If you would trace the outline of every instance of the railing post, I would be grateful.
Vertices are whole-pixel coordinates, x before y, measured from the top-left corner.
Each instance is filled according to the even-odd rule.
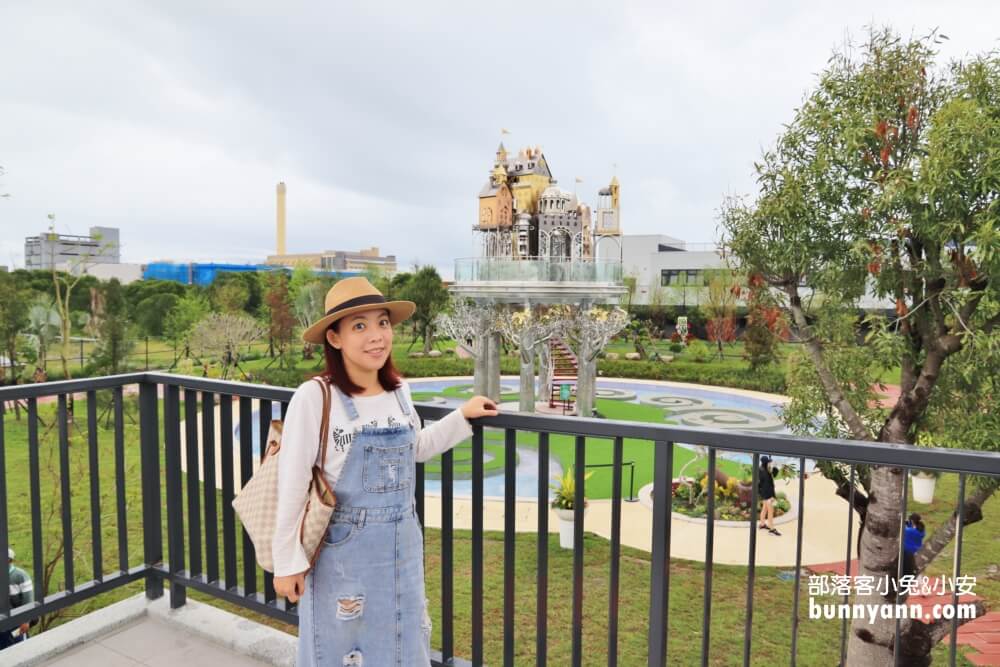
[[[667,661],[667,635],[669,608],[669,573],[672,497],[673,442],[657,441],[654,444],[654,468],[653,509],[649,627],[648,646],[648,667],[663,667]]]
[[[160,459],[158,427],[159,421],[157,391],[157,384],[143,381],[139,385],[141,473],[143,520],[144,563],[147,570],[145,581],[146,598],[157,599],[163,595],[163,581],[161,576],[152,570],[154,566],[162,563],[163,555],[162,529],[161,524]]]
[[[185,567],[184,548],[184,538],[180,445],[179,387],[175,385],[164,386],[164,418],[166,485],[167,529],[168,533],[168,570],[170,574],[183,576]],[[186,588],[171,577],[170,586],[170,609],[176,609],[186,604]]]

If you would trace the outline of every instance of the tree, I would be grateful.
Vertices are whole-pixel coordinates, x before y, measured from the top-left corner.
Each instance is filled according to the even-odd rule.
[[[637,283],[638,279],[635,275],[627,274],[622,277],[623,284],[626,288],[626,293],[624,297],[625,301],[625,310],[631,312],[633,299],[637,289]]]
[[[740,294],[740,288],[737,276],[730,270],[714,270],[707,273],[708,288],[705,301],[701,308],[705,313],[707,319],[706,324],[706,330],[708,341],[716,343],[718,356],[720,360],[724,358],[723,343],[735,341],[735,309],[737,300]]]
[[[47,351],[49,347],[59,334],[62,324],[59,312],[48,295],[39,295],[28,309],[28,321],[25,332],[32,340],[34,344],[36,364],[42,371],[46,371],[47,361]]]
[[[781,333],[788,329],[777,301],[764,281],[758,274],[753,274],[748,278],[747,297],[747,325],[744,337],[744,357],[749,360],[751,370],[756,370],[773,363],[777,360]]]
[[[264,334],[264,328],[254,318],[242,313],[211,313],[201,320],[194,328],[191,338],[191,347],[200,356],[215,356],[222,364],[222,379],[226,379],[231,368],[239,365],[239,351],[242,347],[259,339]]]
[[[639,359],[646,360],[648,356],[645,345],[651,342],[650,328],[649,323],[637,317],[632,317],[628,322],[624,330],[627,337],[632,343],[636,353],[639,355]]]
[[[497,326],[501,334],[513,345],[518,347],[520,354],[520,393],[519,410],[523,412],[533,412],[535,407],[535,397],[534,390],[536,349],[548,345],[550,339],[559,334],[562,328],[562,321],[542,314],[536,306],[535,313],[527,306],[524,310],[498,309]]]
[[[16,384],[17,378],[17,336],[28,327],[29,321],[28,311],[29,307],[30,291],[21,288],[9,274],[0,272],[0,349],[6,357],[9,366],[0,365],[0,384],[5,384],[7,369],[9,368],[12,383]]]
[[[134,321],[144,335],[154,337],[162,337],[165,333],[165,326],[168,315],[182,299],[173,293],[160,293],[148,296],[138,303],[134,310]]]
[[[55,298],[55,305],[60,318],[60,357],[64,380],[72,377],[69,365],[73,306],[73,290],[86,278],[95,279],[85,273],[86,267],[93,263],[94,254],[99,255],[108,245],[100,245],[100,236],[96,236],[99,245],[96,253],[85,251],[74,260],[69,267],[70,271],[66,274],[56,269],[53,244],[53,255],[50,259]],[[49,214],[50,226],[49,232],[50,238],[55,238],[55,214]],[[68,405],[69,413],[72,419],[73,405],[73,397],[70,393]],[[86,295],[83,289],[77,295]]]
[[[206,297],[196,292],[192,292],[175,301],[163,321],[163,334],[173,343],[175,352],[175,360],[191,357],[190,340],[194,325],[204,318],[211,310],[211,305]]]
[[[386,298],[392,300],[396,295],[400,294],[414,274],[407,272],[395,273],[388,282],[388,290],[385,294]]]
[[[721,211],[727,246],[749,272],[756,273],[771,288],[795,326],[806,357],[793,365],[787,422],[796,431],[912,445],[916,442],[997,448],[995,434],[959,440],[967,425],[946,420],[956,401],[966,415],[990,401],[987,412],[997,413],[995,389],[976,372],[1000,367],[1000,339],[996,330],[1000,317],[1000,161],[1000,58],[995,53],[935,69],[934,36],[905,40],[886,30],[873,30],[859,49],[836,52],[818,82],[775,145],[757,165],[759,192],[755,202],[727,199]],[[859,466],[854,508],[863,520],[858,547],[861,575],[896,579],[900,514],[904,477],[902,468]],[[848,664],[878,664],[893,660],[894,620],[879,619],[873,624],[855,620],[847,657]],[[951,516],[917,554],[922,569],[951,541],[959,519],[967,526],[980,518],[982,505],[996,490],[997,479],[974,478],[963,517]],[[931,648],[949,631],[950,622],[919,623],[907,619],[901,623],[900,658],[910,664],[927,664]],[[878,371],[901,368],[900,396],[888,409],[880,409],[873,393]],[[893,304],[893,314],[869,313],[864,324],[870,329],[865,345],[858,344],[857,307],[866,291]],[[843,466],[830,464],[823,471],[837,482],[839,495],[849,499],[851,488]],[[856,595],[855,604],[897,602],[892,594]],[[974,428],[996,428],[994,423],[976,418]],[[987,389],[987,397],[970,393],[977,388]]]
[[[577,415],[591,417],[593,412],[596,384],[596,358],[612,337],[628,325],[630,317],[626,311],[618,307],[611,308],[589,306],[573,308],[572,318],[568,323],[569,337],[577,343],[578,374],[577,383]],[[559,318],[559,307],[554,309],[553,316]]]
[[[278,359],[280,368],[286,368],[288,364],[287,353],[293,339],[296,320],[290,301],[288,286],[288,279],[282,272],[268,276],[268,285],[265,293],[264,300],[269,313],[269,335],[273,344],[277,349]]]
[[[383,266],[375,263],[367,263],[363,272],[364,277],[384,295],[388,296],[391,285],[391,281],[387,271]]]
[[[423,353],[429,352],[433,343],[434,323],[438,315],[444,311],[449,299],[448,293],[435,267],[431,266],[425,266],[418,269],[413,276],[400,291],[400,298],[414,302],[417,306],[413,319],[415,329],[423,341]]]
[[[457,346],[466,351],[474,360],[475,394],[486,394],[488,390],[486,383],[488,368],[488,354],[489,340],[492,335],[499,332],[499,307],[495,305],[479,304],[470,299],[461,298],[453,301],[451,305],[451,312],[441,312],[435,320],[436,327],[455,341]]]
[[[251,289],[239,273],[219,273],[213,281],[210,289],[211,299],[216,308],[223,312],[230,313],[246,312],[249,308],[251,297]]]
[[[304,330],[325,313],[324,300],[329,287],[308,267],[299,266],[294,269],[289,284],[289,294],[291,301],[292,312],[299,326]],[[307,342],[303,342],[302,355],[304,360],[312,359],[315,346]]]
[[[99,371],[116,374],[125,370],[125,361],[133,344],[129,337],[129,322],[127,314],[127,305],[121,283],[113,277],[103,288],[103,311],[99,329],[99,342],[92,361]]]

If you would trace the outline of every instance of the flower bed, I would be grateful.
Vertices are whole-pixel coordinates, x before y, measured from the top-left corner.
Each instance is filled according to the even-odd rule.
[[[725,484],[715,483],[715,516],[716,520],[739,521],[755,520],[760,508],[751,511],[752,489],[750,480],[729,477]],[[707,484],[707,474],[698,480],[676,479],[672,482],[672,511],[677,513],[696,518],[707,518],[707,495],[705,491]],[[774,510],[775,519],[790,511],[791,505],[786,495],[782,492],[777,492]]]

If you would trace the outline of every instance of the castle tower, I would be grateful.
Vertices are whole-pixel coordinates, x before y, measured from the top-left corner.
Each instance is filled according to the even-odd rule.
[[[286,254],[286,186],[284,182],[277,183],[277,207],[276,254],[282,256]]]
[[[622,250],[621,239],[620,202],[620,183],[614,175],[609,185],[598,192],[598,206],[593,234],[594,238],[593,249],[594,257],[604,259],[614,259],[613,255],[608,257],[608,249],[602,247],[607,245],[601,242],[606,239],[613,239],[617,245],[618,255],[620,259]]]
[[[496,165],[506,168],[507,158],[507,152],[502,142],[500,142],[496,154]]]

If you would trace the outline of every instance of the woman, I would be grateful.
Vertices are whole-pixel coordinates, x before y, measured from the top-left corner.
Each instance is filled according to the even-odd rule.
[[[915,555],[921,549],[925,534],[925,527],[921,516],[917,513],[911,513],[906,522],[904,528],[904,560],[903,575],[916,575],[916,570]]]
[[[760,461],[759,480],[758,490],[762,501],[758,527],[762,530],[766,528],[771,533],[780,537],[781,533],[773,527],[775,492],[775,487],[773,475],[770,465],[771,459],[766,455],[761,457]],[[774,474],[778,470],[774,468]]]
[[[494,403],[479,395],[436,423],[423,429],[411,403],[410,389],[392,365],[392,326],[412,316],[416,305],[407,301],[388,301],[363,277],[340,280],[325,296],[326,315],[304,331],[303,340],[324,346],[326,370],[322,377],[331,384],[329,440],[323,470],[337,497],[337,505],[313,570],[299,540],[298,527],[312,468],[318,453],[322,406],[322,387],[312,379],[299,386],[290,402],[284,423],[282,455],[279,459],[277,526],[273,543],[275,592],[298,604],[299,623],[298,665],[429,665],[430,624],[424,594],[422,532],[415,511],[414,491],[415,465],[447,450],[473,433],[468,420],[498,414]]]

